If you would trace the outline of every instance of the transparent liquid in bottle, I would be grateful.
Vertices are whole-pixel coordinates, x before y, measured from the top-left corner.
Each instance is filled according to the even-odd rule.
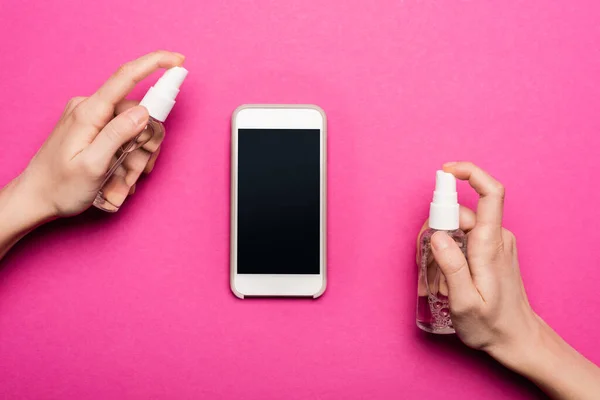
[[[433,229],[428,229],[422,233],[419,243],[418,256],[419,277],[418,282],[417,316],[416,321],[418,327],[424,331],[436,334],[451,334],[455,333],[452,323],[448,298],[448,288],[446,280],[434,258],[431,249],[431,238],[437,230]],[[453,238],[466,256],[466,234],[460,229],[446,232],[449,236]]]

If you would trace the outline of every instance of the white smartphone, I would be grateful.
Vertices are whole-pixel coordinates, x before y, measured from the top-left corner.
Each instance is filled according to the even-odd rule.
[[[310,105],[244,105],[235,110],[232,120],[231,188],[231,289],[238,298],[272,296],[319,297],[326,289],[326,116],[319,107]]]

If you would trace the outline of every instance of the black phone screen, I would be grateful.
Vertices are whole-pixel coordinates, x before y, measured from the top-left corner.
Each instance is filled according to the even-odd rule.
[[[239,274],[320,274],[320,181],[321,177],[320,156],[321,137],[319,129],[238,129],[237,246],[237,268]]]

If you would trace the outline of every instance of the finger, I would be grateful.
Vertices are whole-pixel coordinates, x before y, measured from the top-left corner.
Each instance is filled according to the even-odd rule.
[[[504,198],[504,187],[487,173],[477,166],[469,162],[459,162],[457,163],[448,163],[444,165],[444,171],[451,173],[457,178],[463,180],[467,180],[480,197],[477,212],[477,223],[490,226],[497,229],[499,234],[502,224]]]
[[[122,65],[90,98],[90,103],[102,103],[114,106],[122,100],[135,86],[139,82],[146,77],[160,68],[169,68],[182,65],[185,59],[183,55],[167,51],[157,51],[145,55],[135,60]]]
[[[151,139],[144,143],[143,148],[149,152],[152,153],[156,152],[162,143],[165,137],[165,131],[162,127],[157,124],[153,123],[148,125],[147,133]]]
[[[431,239],[432,252],[435,259],[446,279],[448,287],[451,307],[463,307],[467,306],[477,299],[478,293],[472,279],[467,261],[463,253],[454,240],[446,232],[440,231],[434,234]]]
[[[148,121],[149,116],[146,108],[142,106],[136,106],[119,115],[112,120],[103,128],[90,145],[86,147],[82,154],[88,161],[98,165],[99,168],[107,169],[114,154],[125,144],[136,137],[145,127]]]
[[[136,182],[144,171],[152,155],[153,154],[148,152],[142,148],[140,148],[130,153],[125,160],[123,164],[127,171],[127,177],[126,179],[129,184],[132,185]]]
[[[131,108],[139,104],[139,101],[135,100],[126,99],[121,101],[115,106],[115,111],[113,112],[117,115],[118,115]]]
[[[118,208],[123,204],[129,193],[134,182],[129,184],[127,181],[127,169],[123,165],[119,165],[109,179],[102,188],[102,191],[105,199]]]
[[[112,204],[119,207],[123,204],[128,196],[135,193],[136,189],[136,182],[141,174],[150,154],[140,149],[138,149],[128,154],[123,163],[117,167],[110,179],[106,182],[102,190],[105,197]]]
[[[156,161],[160,153],[161,148],[159,146],[157,150],[157,151],[153,153],[144,170],[144,173],[147,174],[151,173],[154,168]]]
[[[459,225],[460,229],[467,233],[472,230],[475,226],[477,220],[476,215],[469,207],[460,206],[459,217]]]

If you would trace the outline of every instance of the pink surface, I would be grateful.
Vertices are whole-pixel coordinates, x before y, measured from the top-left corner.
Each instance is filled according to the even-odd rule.
[[[415,236],[426,215],[435,171],[444,160],[471,159],[492,172],[507,186],[506,225],[517,234],[524,281],[536,310],[570,342],[595,362],[600,362],[598,288],[600,277],[600,187],[598,178],[600,135],[600,3],[594,1],[562,2],[476,2],[399,0],[353,1],[114,1],[16,1],[0,3],[0,54],[1,184],[15,177],[51,130],[69,97],[90,94],[121,63],[153,49],[168,48],[187,54],[190,74],[167,127],[169,134],[155,171],[117,215],[88,214],[46,226],[28,237],[3,261],[0,271],[0,398],[45,399],[151,398],[156,399],[386,399],[390,398],[521,399],[542,396],[533,386],[454,340],[420,335],[415,326]],[[319,301],[237,300],[228,289],[229,118],[240,103],[276,103],[314,103],[323,107],[329,116],[329,289]],[[474,205],[473,195],[465,185],[461,186],[462,203]],[[153,80],[148,80],[131,96],[138,98]]]

